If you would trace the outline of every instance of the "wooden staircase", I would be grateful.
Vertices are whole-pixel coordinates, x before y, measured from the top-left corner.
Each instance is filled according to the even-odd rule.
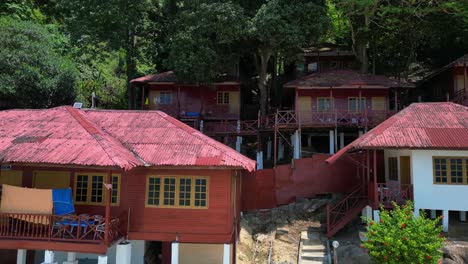
[[[331,237],[337,233],[341,229],[352,220],[359,215],[361,211],[369,202],[362,185],[357,185],[359,186],[354,187],[351,192],[341,199],[340,201],[333,205],[327,205],[327,237]]]

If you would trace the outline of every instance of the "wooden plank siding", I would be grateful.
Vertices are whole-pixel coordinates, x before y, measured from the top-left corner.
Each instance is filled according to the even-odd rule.
[[[117,216],[126,211],[130,211],[130,226],[129,239],[171,242],[178,238],[180,242],[191,243],[232,243],[235,239],[238,229],[241,205],[241,177],[239,171],[226,169],[202,169],[192,168],[188,169],[174,168],[155,169],[137,168],[127,172],[116,170],[111,173],[120,175],[120,204],[111,206],[111,216]],[[208,209],[168,208],[146,207],[146,187],[148,175],[164,175],[177,177],[188,176],[198,176],[209,177]],[[46,176],[46,172],[50,172],[54,175],[69,175],[69,186],[73,188],[76,174],[81,173],[106,173],[110,171],[103,169],[70,169],[54,167],[13,166],[13,171],[3,171],[1,176],[10,174],[14,171],[19,176],[18,172],[22,172],[22,186],[33,188],[33,175],[41,174]],[[105,215],[105,205],[74,204],[77,214],[85,213],[91,215],[97,214]],[[13,246],[7,246],[8,242],[0,239],[0,248],[13,248]],[[28,245],[34,242],[27,241]],[[14,182],[19,181],[15,178]]]
[[[231,202],[231,178],[233,177],[230,170],[154,170],[136,169],[122,179],[122,186],[126,186],[126,191],[123,189],[125,196],[121,196],[121,206],[131,208],[131,224],[129,238],[134,239],[164,241],[174,241],[177,234],[179,241],[190,243],[200,242],[207,243],[227,243],[231,241],[234,222],[234,217]],[[165,175],[179,177],[187,175],[194,176],[204,176],[209,177],[209,204],[208,209],[164,208],[145,207],[145,201],[146,179],[147,175]]]

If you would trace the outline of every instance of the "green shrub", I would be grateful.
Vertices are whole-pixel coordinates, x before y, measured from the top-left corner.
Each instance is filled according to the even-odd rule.
[[[408,200],[407,205],[399,206],[393,202],[394,209],[390,212],[381,208],[380,221],[376,222],[369,220],[366,234],[367,240],[361,245],[369,254],[375,263],[438,263],[442,256],[441,248],[443,247],[445,239],[441,234],[442,228],[439,223],[443,216],[433,219],[427,218],[422,211],[419,217],[413,216],[413,203]]]

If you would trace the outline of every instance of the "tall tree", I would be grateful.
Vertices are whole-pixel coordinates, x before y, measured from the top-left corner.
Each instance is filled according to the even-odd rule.
[[[270,0],[261,6],[249,22],[249,36],[254,44],[254,56],[258,73],[258,86],[260,93],[260,107],[261,115],[265,116],[267,112],[268,96],[268,65],[272,56],[282,56],[285,58],[294,58],[296,53],[301,52],[301,48],[305,47],[318,40],[326,31],[329,21],[326,12],[326,7],[324,1],[316,0],[296,0],[292,1],[282,0]]]
[[[23,21],[3,16],[0,21],[0,103],[4,104],[2,108],[14,107],[27,108],[39,108],[50,107],[72,103],[75,97],[76,70],[75,66],[63,52],[67,46],[68,40],[54,27],[41,25],[31,21]]]
[[[107,1],[93,0],[59,0],[57,6],[61,13],[61,18],[66,27],[67,32],[70,33],[73,42],[78,45],[87,45],[91,43],[97,45],[103,42],[107,44],[106,47],[112,50],[123,50],[125,58],[125,72],[127,79],[127,92],[129,96],[129,107],[134,108],[134,94],[129,81],[137,76],[137,67],[139,40],[144,29],[146,16],[148,10],[154,7],[155,1],[149,0],[111,0]]]
[[[177,20],[177,28],[172,35],[168,43],[169,55],[165,65],[174,70],[180,80],[184,82],[195,83],[202,82],[209,83],[215,80],[219,75],[227,72],[237,63],[239,56],[240,41],[243,37],[244,29],[246,25],[242,10],[239,6],[229,3],[216,2],[212,3],[202,3],[193,7],[189,7],[185,12],[181,12]]]

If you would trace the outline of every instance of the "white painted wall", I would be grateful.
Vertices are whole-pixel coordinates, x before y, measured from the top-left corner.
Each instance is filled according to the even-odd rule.
[[[144,264],[145,241],[141,240],[131,240],[132,245],[132,249],[131,264]],[[97,263],[98,255],[96,254],[77,253],[76,259],[84,262],[87,260],[95,260],[95,263]],[[108,264],[116,264],[116,244],[109,249],[107,253],[108,259]],[[62,263],[62,262],[67,260],[67,252],[58,251],[54,251],[55,253],[55,259],[58,263]],[[35,263],[39,264],[43,262],[44,258],[44,250],[40,251],[36,251]]]
[[[429,150],[411,150],[411,156],[412,174],[415,208],[420,209],[448,210],[457,211],[468,211],[468,204],[465,197],[468,197],[468,185],[451,185],[433,184],[433,167],[432,160],[433,156],[447,156],[468,157],[468,151],[451,151]]]

